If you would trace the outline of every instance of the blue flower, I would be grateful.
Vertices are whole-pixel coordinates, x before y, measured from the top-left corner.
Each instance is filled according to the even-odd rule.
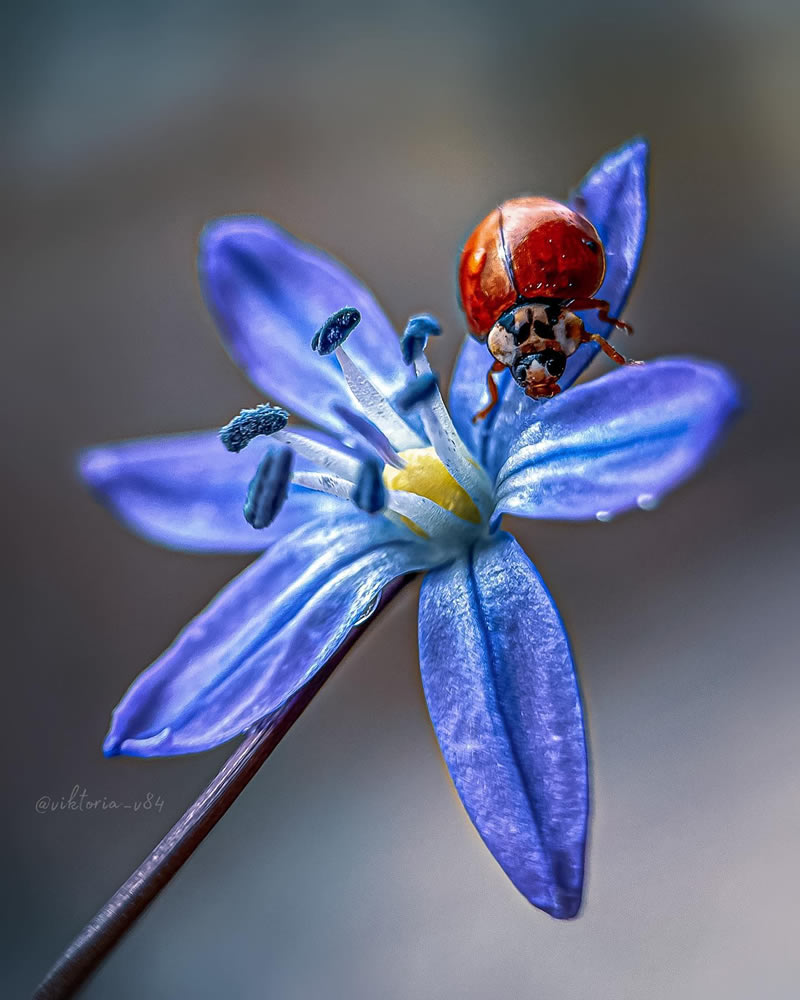
[[[738,404],[736,388],[719,366],[688,359],[665,359],[616,370],[547,401],[532,401],[504,372],[499,381],[500,403],[484,422],[472,423],[485,395],[489,356],[484,346],[467,337],[455,370],[447,409],[424,353],[426,337],[439,329],[432,317],[414,317],[401,342],[371,294],[337,262],[260,218],[241,217],[211,223],[201,240],[200,273],[206,297],[230,352],[267,396],[323,430],[286,426],[286,412],[271,404],[243,414],[222,431],[227,451],[215,431],[93,448],[82,457],[82,474],[95,490],[134,530],[166,546],[195,551],[266,551],[185,628],[172,646],[135,681],[115,711],[104,752],[147,757],[204,750],[236,736],[286,702],[320,667],[395,576],[424,570],[419,612],[420,661],[425,695],[443,755],[466,810],[489,849],[517,888],[534,904],[560,919],[575,916],[581,901],[588,804],[587,760],[581,703],[569,643],[557,609],[538,572],[513,537],[499,528],[502,513],[538,518],[603,520],[635,507],[648,509],[698,467]],[[609,259],[601,293],[618,315],[635,277],[646,225],[646,145],[639,139],[606,157],[589,173],[574,196],[603,239]],[[569,360],[561,389],[574,382],[598,348],[586,343]],[[611,331],[587,314],[587,325],[601,335]]]

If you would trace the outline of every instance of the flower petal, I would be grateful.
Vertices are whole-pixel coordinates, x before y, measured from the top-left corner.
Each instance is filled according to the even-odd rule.
[[[598,297],[610,302],[611,315],[619,317],[626,302],[636,274],[646,229],[648,144],[640,137],[610,153],[591,169],[570,199],[570,204],[579,206],[597,229],[606,249],[607,269]],[[527,398],[505,370],[497,380],[500,401],[486,419],[473,425],[472,417],[483,405],[487,373],[492,360],[484,345],[467,336],[457,361],[450,392],[450,407],[457,429],[477,459],[493,476],[506,459],[509,447],[531,421],[537,418],[537,409],[542,403]],[[572,384],[599,350],[595,343],[581,346],[568,361],[566,371],[560,382],[562,389]],[[581,313],[588,330],[606,336],[612,331],[610,325],[598,322],[595,312]]]
[[[464,340],[455,364],[448,394],[448,407],[458,433],[472,454],[486,469],[492,477],[505,459],[506,453],[503,442],[494,438],[493,427],[502,409],[516,412],[517,407],[527,409],[532,402],[513,381],[508,368],[495,377],[500,401],[486,418],[473,423],[472,417],[484,406],[487,393],[487,374],[494,360],[485,344],[468,334]]]
[[[200,276],[208,305],[232,356],[271,400],[285,404],[290,411],[313,422],[337,428],[344,426],[332,408],[335,400],[347,404],[349,397],[336,357],[318,355],[310,347],[315,331],[329,315],[348,305],[361,312],[361,323],[347,343],[348,352],[380,390],[389,398],[404,385],[405,377],[398,337],[374,297],[344,266],[322,251],[296,240],[277,225],[259,217],[231,217],[212,222],[202,234],[199,259]]]
[[[381,517],[373,518],[349,508],[352,513],[327,515],[284,538],[229,584],[183,631],[171,647],[136,680],[117,707],[103,751],[108,755],[158,756],[205,750],[231,738],[282,705],[330,656],[387,583],[399,575],[428,566],[432,549],[422,541],[410,541],[410,533]]]
[[[254,530],[244,518],[243,509],[248,486],[268,445],[266,438],[255,439],[246,450],[234,455],[224,448],[215,430],[96,446],[82,452],[79,472],[98,498],[137,534],[171,548],[196,552],[258,552],[304,523],[327,513],[347,508],[341,500],[292,485],[288,498],[275,520],[265,530]],[[298,458],[297,468],[313,466]],[[338,448],[338,443],[326,438],[326,442]]]
[[[540,407],[541,419],[528,427],[515,444],[497,478],[497,515],[506,511],[531,517],[571,519],[606,518],[635,506],[649,507],[696,469],[739,404],[737,388],[725,371],[716,365],[683,359],[666,359],[620,369],[578,387]]]
[[[588,806],[588,777],[580,698],[567,638],[555,605],[534,567],[513,538],[502,531],[450,565],[430,572],[423,581],[420,602],[419,632],[422,678],[430,714],[446,763],[463,803],[478,832],[512,882],[530,902],[558,918],[574,917],[580,908]]]
[[[649,146],[644,138],[636,138],[605,157],[593,167],[570,197],[569,203],[587,217],[596,228],[605,248],[607,268],[605,278],[596,296],[609,302],[611,316],[619,318],[625,306],[637,272],[646,233],[648,210],[648,170]],[[562,390],[572,384],[601,349],[595,342],[581,346],[569,360],[560,382]],[[596,311],[580,312],[588,331],[607,337],[615,330],[610,324],[598,321]]]

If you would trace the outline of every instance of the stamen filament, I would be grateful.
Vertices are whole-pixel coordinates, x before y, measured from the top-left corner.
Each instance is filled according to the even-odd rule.
[[[410,521],[428,536],[434,538],[440,535],[465,538],[475,534],[476,526],[463,520],[440,506],[428,498],[404,491],[387,490],[385,516],[397,515]],[[353,500],[355,484],[339,476],[329,474],[303,471],[295,471],[292,476],[292,482],[296,485],[328,494],[343,500]]]
[[[405,463],[395,450],[388,438],[374,424],[361,414],[340,403],[333,403],[333,410],[344,422],[371,446],[384,462],[397,468],[403,468]]]
[[[327,470],[352,482],[356,482],[360,470],[361,462],[358,458],[350,456],[321,442],[297,432],[286,430],[279,430],[272,435],[273,439],[288,445],[298,454],[306,458],[321,468]]]
[[[484,517],[488,516],[491,508],[491,485],[485,473],[474,462],[456,430],[438,387],[428,398],[419,404],[420,416],[427,435],[442,462],[453,477],[469,494]],[[414,369],[417,377],[433,375],[431,368],[425,356],[421,354],[414,361]]]
[[[345,500],[350,500],[355,484],[354,482],[337,475],[323,472],[301,471],[295,471],[292,476],[292,482],[296,485],[327,494]]]
[[[442,535],[458,541],[476,535],[476,525],[466,521],[440,506],[433,500],[410,492],[389,490],[387,494],[387,508],[414,523],[432,539]]]
[[[364,411],[366,415],[386,436],[392,443],[396,450],[401,451],[406,449],[424,447],[425,443],[397,413],[388,401],[365,375],[343,348],[339,346],[335,353],[349,389]]]

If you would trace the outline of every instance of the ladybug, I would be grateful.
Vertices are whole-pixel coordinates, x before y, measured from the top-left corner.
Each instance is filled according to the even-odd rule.
[[[632,327],[608,315],[608,302],[593,297],[603,282],[606,267],[604,247],[594,226],[582,215],[566,205],[543,197],[520,197],[503,202],[476,227],[463,248],[458,271],[460,298],[471,334],[486,344],[495,360],[487,376],[490,404],[474,416],[473,421],[485,418],[499,399],[493,375],[509,368],[515,381],[533,398],[549,398],[561,392],[558,381],[565,369],[567,359],[580,344],[594,340],[613,361],[625,365],[626,359],[601,336],[587,332],[581,319],[570,310],[597,309],[598,318],[632,334]]]

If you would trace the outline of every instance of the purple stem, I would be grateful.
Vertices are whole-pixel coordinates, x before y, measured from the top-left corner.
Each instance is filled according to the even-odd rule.
[[[81,986],[188,859],[227,811],[300,716],[347,653],[383,608],[413,579],[415,574],[408,574],[393,581],[384,588],[373,610],[351,629],[337,650],[302,688],[280,709],[252,728],[212,781],[150,854],[84,928],[62,954],[33,994],[34,1000],[63,1000],[74,995]]]

